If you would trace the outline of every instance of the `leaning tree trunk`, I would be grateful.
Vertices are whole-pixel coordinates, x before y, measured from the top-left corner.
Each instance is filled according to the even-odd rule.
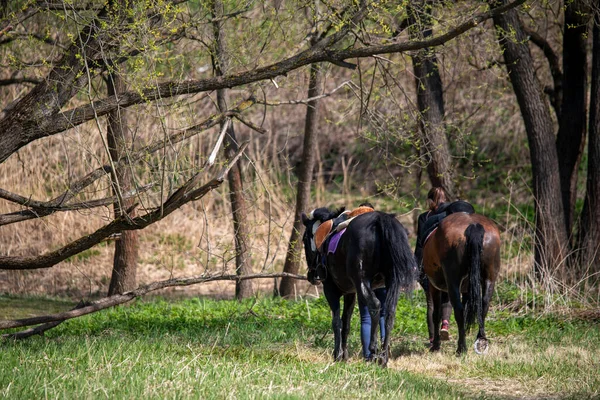
[[[528,138],[532,166],[533,192],[536,206],[535,267],[538,278],[543,278],[545,272],[552,272],[560,265],[567,253],[567,233],[565,227],[558,169],[558,159],[550,111],[534,69],[534,64],[522,26],[516,10],[512,9],[505,13],[494,17],[494,21],[510,79],[520,107]],[[491,6],[506,4],[506,0],[498,1],[490,0]]]
[[[581,267],[587,270],[589,274],[600,273],[600,156],[600,12],[596,11],[593,32],[593,51],[590,106],[589,124],[587,190],[582,214],[579,243],[581,251]]]
[[[421,152],[426,158],[428,175],[433,187],[443,187],[451,199],[456,196],[454,184],[449,146],[444,120],[445,116],[442,81],[436,56],[432,49],[424,49],[412,55],[412,62],[414,71],[418,105],[420,130],[422,134],[423,146]],[[410,9],[411,28],[410,26],[411,38],[421,40],[432,35],[431,3],[421,1],[413,2]]]
[[[305,120],[303,149],[302,160],[299,173],[294,220],[287,253],[283,271],[288,273],[297,274],[300,268],[302,259],[301,255],[302,247],[302,243],[301,239],[304,228],[300,216],[303,211],[307,211],[308,204],[310,199],[310,192],[311,184],[316,157],[316,149],[318,140],[317,135],[318,131],[317,126],[318,105],[319,101],[317,99],[308,101]],[[311,64],[308,93],[308,98],[311,99],[319,95],[321,86],[322,74],[321,66],[317,64]],[[294,284],[295,280],[289,277],[283,277],[279,289],[280,296],[288,298],[294,294]]]
[[[137,231],[130,230],[121,232],[115,243],[115,247],[111,280],[109,285],[108,296],[119,294],[135,289],[137,285],[137,272],[139,241],[139,235]],[[125,109],[118,108],[107,116],[107,142],[109,149],[109,154],[113,163],[125,156],[132,143],[131,132],[127,123],[127,113]],[[133,177],[129,166],[125,165],[117,168],[111,174],[113,194],[120,200],[114,204],[115,219],[126,214],[133,205],[135,200],[134,196],[123,200],[122,194],[131,190],[134,186]],[[127,91],[126,83],[118,72],[118,65],[113,65],[113,72],[108,75],[107,90],[109,97]],[[125,0],[114,0],[111,4],[120,15],[125,16],[128,5]],[[135,218],[135,212],[132,208],[127,216]]]
[[[251,257],[247,212],[243,191],[242,171],[240,163],[236,163],[228,173],[228,178],[232,211],[235,241],[236,261],[236,274],[241,275],[247,275],[251,273]],[[215,50],[214,55],[214,63],[217,76],[225,75],[229,68],[229,61],[222,27],[225,21],[223,4],[221,0],[216,0],[211,3],[213,17],[213,29]],[[231,159],[238,151],[233,124],[229,123],[224,142],[225,147],[224,151],[226,159]],[[253,288],[250,280],[236,281],[236,299],[248,298],[253,295]],[[227,111],[228,94],[226,89],[219,89],[217,93],[217,104],[220,112]],[[228,122],[224,121],[222,125]]]
[[[561,189],[566,229],[568,235],[572,232],[576,199],[578,170],[585,144],[586,120],[587,58],[587,42],[589,11],[584,3],[585,0],[565,1],[565,8],[563,44],[563,78],[562,82],[563,94],[561,112],[559,119],[559,129],[556,142],[558,154]]]

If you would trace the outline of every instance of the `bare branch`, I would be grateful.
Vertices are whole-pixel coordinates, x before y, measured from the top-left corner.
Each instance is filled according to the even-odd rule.
[[[58,41],[46,36],[44,36],[34,33],[15,32],[7,36],[7,38],[0,40],[0,46],[5,44],[10,43],[18,39],[28,39],[32,38],[36,39],[41,42],[54,46],[56,46],[64,50],[67,50],[67,47],[64,46]]]
[[[11,30],[12,30],[12,26],[10,25],[5,26],[3,29],[0,30],[0,36],[1,36],[5,34]]]
[[[30,83],[34,84],[38,84],[42,81],[40,79],[23,77],[23,78],[0,79],[0,86],[6,86],[15,84]]]
[[[106,198],[86,201],[60,206],[53,206],[51,202],[39,203],[39,206],[34,206],[30,209],[0,215],[0,226],[14,223],[35,218],[39,218],[47,216],[57,212],[61,212],[88,209],[111,205],[117,203],[117,196],[112,196]],[[21,196],[0,189],[0,197],[22,205],[31,206],[31,204],[24,204]],[[149,190],[155,184],[149,184],[127,192],[123,194],[123,199],[128,199],[134,197]],[[33,199],[28,202],[35,202]],[[41,206],[43,203],[46,206]]]
[[[231,119],[226,119],[226,120],[221,129],[221,133],[218,137],[214,147],[210,155],[207,160],[206,165],[207,166],[211,166],[213,165],[223,141],[228,128],[231,123]]]
[[[54,321],[52,322],[46,323],[38,326],[34,328],[27,329],[23,331],[9,334],[3,334],[1,338],[8,339],[12,339],[16,340],[23,339],[36,335],[43,335],[45,331],[53,328],[59,325],[65,321]],[[80,309],[91,304],[92,303],[80,301],[72,310]]]
[[[259,279],[285,277],[301,280],[306,280],[305,276],[296,274],[284,273],[270,273],[243,275],[232,274],[224,275],[206,275],[188,278],[176,278],[152,283],[122,294],[104,298],[93,302],[83,307],[60,313],[23,319],[0,321],[0,330],[42,324],[60,322],[92,313],[121,304],[131,301],[135,298],[157,290],[169,287],[179,287],[215,281],[239,281],[253,279]],[[13,334],[5,334],[3,338],[10,338]]]
[[[261,127],[260,127],[256,125],[250,121],[243,118],[241,114],[235,114],[234,117],[248,127],[253,130],[261,134],[266,134],[269,132]]]
[[[164,218],[183,205],[191,201],[199,199],[222,184],[224,177],[241,155],[247,146],[247,142],[241,146],[236,155],[221,171],[216,177],[198,189],[192,189],[200,179],[200,174],[196,174],[167,199],[160,207],[144,215],[132,218],[126,215],[120,217],[89,235],[84,236],[52,252],[37,256],[0,256],[0,269],[21,270],[49,268],[70,257],[92,247],[111,235],[120,231],[142,229]]]
[[[296,100],[292,100],[280,102],[272,102],[256,100],[258,104],[270,106],[293,105],[306,104],[306,105],[310,102],[323,98],[328,97],[335,93],[340,89],[350,83],[350,81],[345,81],[337,87],[331,91],[317,96],[306,99]]]
[[[93,207],[104,205],[109,199],[94,200],[82,203],[82,207],[75,208],[67,203],[89,185],[112,171],[112,166],[105,165],[96,169],[79,180],[71,184],[67,191],[49,201],[39,201],[0,189],[0,197],[23,206],[31,207],[33,209],[0,215],[0,226],[6,225],[31,219],[45,217],[57,211],[65,211],[83,208],[85,204],[99,204]],[[255,104],[256,100],[251,96],[226,113],[213,115],[196,125],[173,134],[163,140],[149,145],[118,160],[114,165],[117,168],[137,162],[146,156],[163,148],[168,144],[172,145],[187,139],[220,123],[223,119],[234,116],[238,118],[241,113]]]

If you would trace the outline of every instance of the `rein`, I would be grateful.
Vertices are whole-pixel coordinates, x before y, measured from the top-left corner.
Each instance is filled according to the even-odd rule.
[[[322,254],[318,248],[316,251],[317,255],[316,259],[317,261],[315,266],[308,266],[309,271],[315,272],[315,282],[321,282],[326,280],[328,275],[327,266],[326,268],[325,263],[321,262],[323,258],[327,256],[326,254]],[[320,273],[323,272],[325,273]]]

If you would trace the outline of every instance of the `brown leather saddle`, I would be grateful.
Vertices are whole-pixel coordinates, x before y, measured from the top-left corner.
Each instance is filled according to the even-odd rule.
[[[362,214],[375,211],[370,207],[363,206],[352,210],[343,212],[337,218],[328,220],[322,223],[317,229],[315,233],[315,243],[317,251],[321,252],[326,249],[322,249],[323,244],[325,243],[327,239],[332,233],[340,231],[348,226],[352,219]]]

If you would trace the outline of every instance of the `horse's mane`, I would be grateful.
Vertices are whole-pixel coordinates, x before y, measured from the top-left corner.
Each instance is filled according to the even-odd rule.
[[[345,211],[345,207],[342,207],[336,210],[331,211],[326,207],[316,208],[312,213],[314,219],[322,222],[338,217],[341,213]]]

